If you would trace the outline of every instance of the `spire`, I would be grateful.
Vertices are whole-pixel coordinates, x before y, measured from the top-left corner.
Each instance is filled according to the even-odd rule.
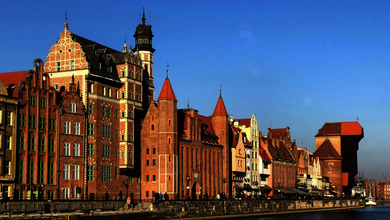
[[[161,100],[168,101],[173,101],[177,102],[177,100],[176,98],[170,82],[168,78],[166,78],[162,87],[161,91],[157,100],[158,101],[163,101]]]
[[[145,14],[145,7],[143,7],[143,11],[142,24],[145,25],[145,19],[146,21]]]
[[[222,97],[221,94],[222,83],[221,85],[220,83],[220,99]]]
[[[130,43],[129,48],[129,52],[132,53],[132,47]]]
[[[167,66],[166,75],[166,79],[168,79],[168,68],[169,66],[167,61]]]
[[[213,117],[216,116],[224,116],[228,117],[229,116],[228,114],[222,98],[221,95],[218,99],[216,106],[212,115]]]
[[[65,25],[64,29],[67,30],[68,30],[68,26],[67,17],[67,8],[66,11],[65,16],[65,20],[64,27]]]
[[[123,52],[124,53],[129,51],[127,51],[126,38],[126,33],[125,35],[125,39],[123,49],[122,53]]]

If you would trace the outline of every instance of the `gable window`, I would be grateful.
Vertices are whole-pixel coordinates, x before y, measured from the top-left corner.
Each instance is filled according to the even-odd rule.
[[[70,112],[72,113],[76,113],[76,103],[70,103]]]
[[[60,62],[56,62],[56,69],[57,71],[61,71],[61,63]]]
[[[70,60],[70,70],[74,70],[75,68],[75,60]]]

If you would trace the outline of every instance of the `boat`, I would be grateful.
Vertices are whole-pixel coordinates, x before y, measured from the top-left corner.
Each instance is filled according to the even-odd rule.
[[[370,196],[366,198],[366,207],[376,207],[377,205],[374,198],[371,196]]]

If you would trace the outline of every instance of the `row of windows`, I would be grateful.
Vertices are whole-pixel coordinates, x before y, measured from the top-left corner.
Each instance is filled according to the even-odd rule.
[[[138,72],[135,76],[135,79],[139,81],[141,80],[141,76]],[[121,76],[122,78],[126,77],[125,71],[121,71]],[[131,77],[132,77],[132,73],[131,70],[129,74],[130,76]]]
[[[37,124],[37,117],[32,115],[31,115],[29,117],[29,127],[32,128],[36,128]],[[39,117],[39,128],[43,130],[47,129],[46,128],[46,117]],[[26,127],[26,115],[24,114],[20,114],[19,122],[19,126],[22,127]],[[56,130],[56,119],[49,118],[49,130],[54,131]]]
[[[151,149],[153,150],[153,154],[156,154],[156,148]],[[146,154],[149,154],[149,148],[146,149]]]
[[[145,39],[140,38],[135,40],[135,44],[152,44],[152,39],[148,39],[144,38]]]
[[[6,119],[5,121],[6,125],[12,125],[12,114],[13,116],[12,112],[8,111],[5,111],[6,115]],[[3,111],[5,110],[0,110],[0,124],[3,124]]]
[[[35,161],[29,161],[28,165],[27,182],[27,183],[32,184],[34,184],[34,176],[35,172],[34,171],[35,165]],[[43,161],[39,161],[38,164],[38,184],[44,184],[45,172],[45,162]],[[20,160],[18,164],[18,171],[17,169],[18,175],[18,180],[16,180],[20,183],[23,183],[24,173],[24,161]],[[54,184],[54,162],[49,162],[48,177],[48,184]]]
[[[76,135],[80,135],[80,123],[78,122],[73,122],[73,134]],[[64,134],[71,134],[71,122],[65,121],[64,124]]]
[[[74,70],[75,68],[75,60],[70,60],[70,70]],[[56,63],[56,70],[57,72],[61,71],[61,62],[59,61],[57,62]]]
[[[152,160],[153,164],[151,165],[155,166],[156,164],[156,160],[154,159]],[[149,160],[146,160],[146,165],[149,166]]]
[[[66,156],[71,156],[70,151],[71,153],[71,144],[69,143],[64,143],[63,146],[63,155]],[[72,156],[80,156],[80,144],[76,143],[74,144],[73,145],[73,149],[72,154],[73,152]]]
[[[28,141],[29,141],[28,143],[29,151],[35,151],[36,146],[36,141],[35,137],[30,137]],[[46,139],[42,138],[39,138],[39,151],[41,152],[45,152],[46,150]],[[25,138],[24,136],[20,136],[19,139],[19,150],[25,150]],[[54,153],[55,151],[55,140],[51,139],[49,141],[49,149],[48,149],[50,153]]]
[[[152,181],[156,181],[156,177],[154,174],[152,177]],[[151,180],[149,180],[149,175],[146,175],[146,180],[147,182]]]

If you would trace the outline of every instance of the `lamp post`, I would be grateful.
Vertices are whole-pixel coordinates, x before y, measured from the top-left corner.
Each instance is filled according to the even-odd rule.
[[[189,183],[190,179],[189,176],[186,177],[187,181],[187,200],[189,197],[189,188],[190,190]]]

